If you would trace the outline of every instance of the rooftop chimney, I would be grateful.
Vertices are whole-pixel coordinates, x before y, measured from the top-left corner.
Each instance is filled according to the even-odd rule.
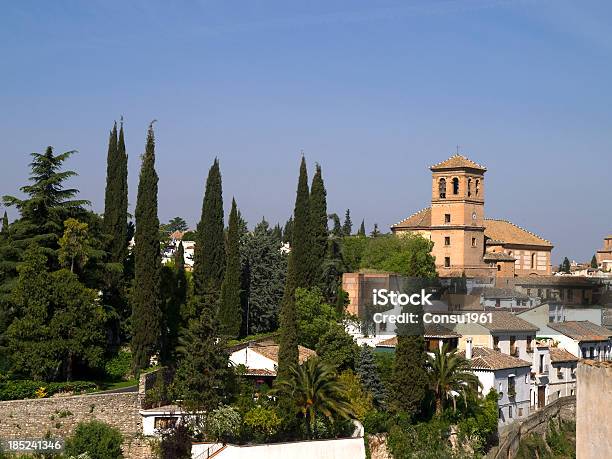
[[[472,346],[472,339],[471,337],[467,337],[466,340],[466,349],[465,353],[466,359],[471,360],[472,358],[473,349]]]

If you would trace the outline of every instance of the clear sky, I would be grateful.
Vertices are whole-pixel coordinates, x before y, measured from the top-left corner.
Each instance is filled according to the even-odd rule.
[[[430,198],[430,165],[447,158],[459,144],[461,153],[488,167],[486,215],[508,219],[554,242],[553,262],[558,263],[563,256],[588,261],[606,234],[612,233],[612,3],[604,1],[437,1],[286,1],[259,0],[179,1],[32,1],[4,2],[0,16],[0,194],[14,193],[27,177],[28,153],[53,145],[59,151],[80,150],[68,165],[81,175],[73,181],[98,212],[102,210],[108,133],[113,121],[124,115],[130,166],[130,201],[134,206],[138,169],[148,123],[155,118],[162,222],[178,214],[194,225],[200,212],[205,177],[215,155],[220,158],[226,208],[233,195],[251,226],[264,216],[271,222],[284,222],[292,211],[301,149],[312,170],[316,161],[322,165],[328,192],[329,210],[340,214],[350,207],[355,225],[365,218],[369,230],[375,221],[383,229],[427,205]]]

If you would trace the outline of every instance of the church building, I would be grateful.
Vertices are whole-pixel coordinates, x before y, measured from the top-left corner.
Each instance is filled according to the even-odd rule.
[[[391,227],[393,234],[399,234],[409,232],[418,233],[435,242],[431,253],[435,256],[438,273],[442,277],[455,277],[464,275],[468,277],[491,277],[538,276],[551,274],[551,253],[553,246],[549,241],[506,220],[491,219],[485,218],[485,168],[464,156],[457,154],[444,161],[430,167],[432,174],[432,193],[431,206],[415,213]]]

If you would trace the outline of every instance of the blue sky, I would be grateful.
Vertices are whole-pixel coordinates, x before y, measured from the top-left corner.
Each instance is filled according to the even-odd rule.
[[[5,3],[0,20],[0,194],[15,193],[27,176],[28,153],[52,145],[58,150],[79,149],[69,165],[81,174],[74,182],[98,212],[103,208],[106,144],[112,121],[124,115],[130,166],[130,202],[134,206],[139,162],[148,123],[156,118],[160,219],[180,215],[193,225],[199,216],[205,177],[215,155],[221,160],[226,208],[234,197],[251,226],[264,216],[271,222],[285,221],[292,211],[301,149],[312,171],[315,162],[322,164],[330,211],[341,213],[349,207],[357,224],[364,217],[369,228],[376,221],[382,229],[425,206],[430,198],[430,165],[448,157],[459,144],[461,152],[488,167],[486,213],[489,217],[506,218],[554,242],[553,262],[565,257],[588,260],[612,229],[612,4],[604,1],[311,1],[62,1],[25,1]]]

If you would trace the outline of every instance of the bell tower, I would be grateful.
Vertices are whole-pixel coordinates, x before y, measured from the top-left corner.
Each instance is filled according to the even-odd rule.
[[[486,168],[459,154],[455,154],[448,159],[431,167],[432,175],[431,224],[431,238],[434,243],[433,254],[436,258],[436,266],[441,276],[460,276],[464,273],[469,277],[485,275],[487,266],[483,261],[483,255],[485,251],[484,226],[484,205],[485,187],[484,176]]]

